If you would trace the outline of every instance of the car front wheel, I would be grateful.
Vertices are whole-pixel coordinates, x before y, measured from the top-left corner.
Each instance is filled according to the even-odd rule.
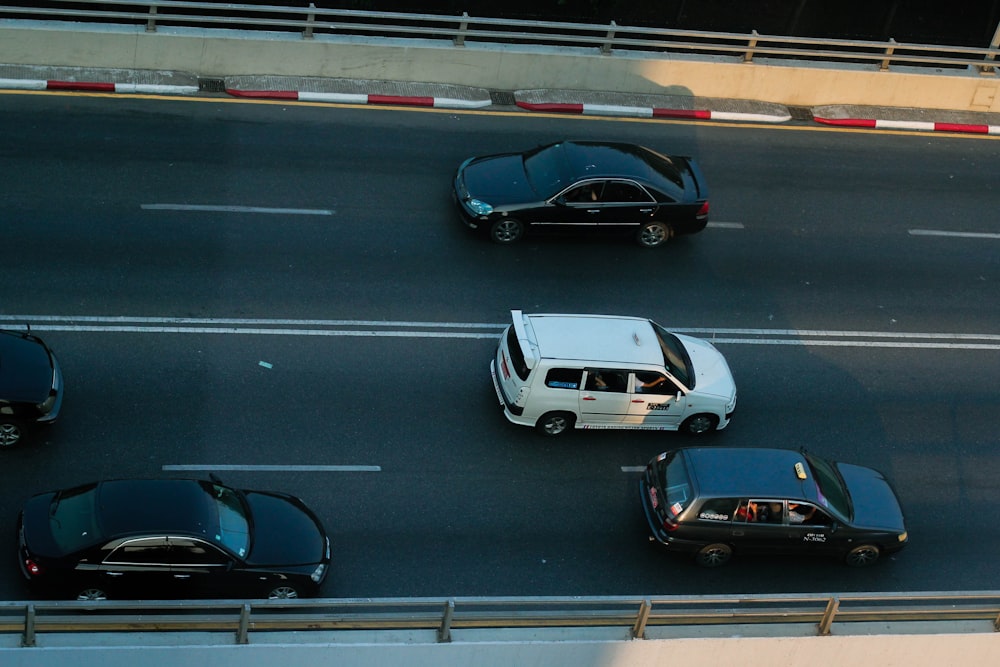
[[[873,564],[879,559],[880,553],[879,547],[875,545],[860,545],[850,550],[846,556],[846,564],[853,567],[865,567]]]
[[[490,229],[490,239],[496,243],[503,244],[510,244],[520,240],[524,232],[524,226],[520,221],[509,218],[503,218],[493,223]]]
[[[685,433],[692,435],[698,435],[714,431],[718,423],[718,418],[713,415],[705,414],[698,414],[690,417],[683,422],[680,429]]]
[[[660,246],[664,244],[672,238],[674,234],[673,228],[665,223],[654,221],[643,223],[637,234],[637,241],[642,247],[652,248]]]
[[[703,567],[718,567],[727,563],[730,559],[732,555],[732,550],[729,545],[721,543],[707,545],[701,548],[696,554],[696,562]]]
[[[574,418],[572,414],[561,412],[551,412],[543,415],[536,424],[536,430],[545,436],[552,437],[560,435],[573,427],[574,422]]]
[[[287,585],[280,585],[282,586],[277,586],[269,590],[267,596],[268,599],[295,599],[299,598],[299,593],[294,587]]]
[[[0,448],[11,447],[19,443],[24,438],[24,427],[17,421],[7,419],[0,421]]]

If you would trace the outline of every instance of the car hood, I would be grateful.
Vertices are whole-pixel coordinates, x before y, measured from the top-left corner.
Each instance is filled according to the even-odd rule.
[[[531,187],[524,170],[522,156],[518,154],[505,154],[475,158],[466,163],[462,170],[462,179],[469,198],[478,199],[495,207],[506,205],[539,201],[542,197]]]
[[[326,535],[317,517],[298,499],[290,495],[255,491],[243,491],[253,518],[253,544],[245,562],[253,566],[283,566],[325,563],[327,551]]]
[[[674,333],[683,344],[689,355],[695,378],[694,387],[700,393],[718,396],[728,401],[735,397],[736,387],[728,364],[724,357],[711,343],[697,338]]]
[[[905,532],[904,516],[896,494],[887,479],[879,471],[866,467],[842,463],[836,463],[837,467],[843,477],[852,501],[854,515],[853,522],[856,526],[898,532]]]
[[[53,382],[53,367],[47,349],[33,338],[23,338],[18,334],[5,334],[0,334],[0,398],[12,401],[35,403],[41,403],[47,398]]]

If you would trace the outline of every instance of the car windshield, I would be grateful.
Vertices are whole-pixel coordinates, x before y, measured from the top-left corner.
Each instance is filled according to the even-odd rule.
[[[655,323],[651,323],[658,340],[664,359],[665,366],[670,373],[688,389],[693,389],[695,381],[691,369],[690,359],[684,346],[676,336]]]
[[[676,518],[689,504],[693,496],[692,485],[685,459],[677,449],[660,455],[657,459],[656,468],[656,478],[661,490],[665,491],[666,498],[664,504],[664,508],[672,518]]]
[[[816,482],[819,500],[821,504],[838,512],[842,516],[853,520],[853,508],[849,492],[834,464],[821,458],[806,454],[806,458]]]
[[[238,491],[225,486],[205,482],[202,487],[212,494],[218,512],[219,522],[218,533],[213,538],[244,559],[249,552],[250,540],[250,517],[242,498]]]
[[[561,191],[568,183],[569,177],[561,144],[556,144],[550,146],[538,148],[525,154],[523,158],[523,165],[526,176],[532,188],[543,197],[547,199]]]
[[[55,495],[49,508],[50,526],[53,539],[63,553],[71,553],[96,543],[103,539],[97,521],[96,504],[96,483],[60,492]]]

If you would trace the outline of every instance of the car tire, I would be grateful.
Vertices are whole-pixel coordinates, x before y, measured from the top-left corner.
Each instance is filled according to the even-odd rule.
[[[573,428],[575,421],[575,417],[571,413],[561,412],[550,412],[543,415],[536,423],[535,427],[538,432],[548,437],[555,437],[560,435]]]
[[[494,222],[490,229],[490,237],[493,242],[500,244],[511,244],[520,240],[524,233],[524,225],[520,221],[510,218],[501,218]]]
[[[876,545],[868,544],[864,544],[852,548],[846,555],[845,560],[846,564],[852,567],[866,567],[872,565],[879,560],[881,549]]]
[[[637,233],[636,240],[640,246],[648,248],[654,248],[666,244],[674,235],[674,230],[671,225],[657,221],[651,221],[642,224]]]
[[[682,422],[680,429],[683,432],[690,435],[699,435],[715,431],[718,424],[719,420],[715,415],[707,414],[697,414],[688,418]]]
[[[11,419],[0,419],[0,449],[14,446],[20,443],[25,437],[25,429],[21,422]]]
[[[108,594],[103,588],[97,587],[88,587],[78,591],[76,598],[79,601],[103,601],[108,599]]]
[[[710,568],[725,565],[731,559],[732,553],[732,549],[729,545],[722,543],[713,543],[705,546],[698,550],[695,557],[697,564],[701,566]]]
[[[266,597],[271,600],[278,599],[298,599],[300,596],[298,591],[294,586],[283,584],[284,585],[275,586],[268,590]]]

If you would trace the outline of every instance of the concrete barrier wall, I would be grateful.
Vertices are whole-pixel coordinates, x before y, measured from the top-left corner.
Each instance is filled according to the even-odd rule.
[[[88,24],[0,22],[0,64],[104,67],[128,69],[183,71],[206,77],[263,74],[458,84],[499,90],[559,89],[761,100],[792,106],[848,104],[987,112],[1000,112],[1000,79],[969,70],[955,71],[903,68],[882,72],[874,65],[831,65],[759,59],[747,64],[733,59],[615,51],[613,55],[601,55],[594,49],[472,44],[459,48],[444,40],[398,40],[320,35],[310,41],[288,34],[242,31],[167,29],[147,34],[142,27],[96,27]]]

